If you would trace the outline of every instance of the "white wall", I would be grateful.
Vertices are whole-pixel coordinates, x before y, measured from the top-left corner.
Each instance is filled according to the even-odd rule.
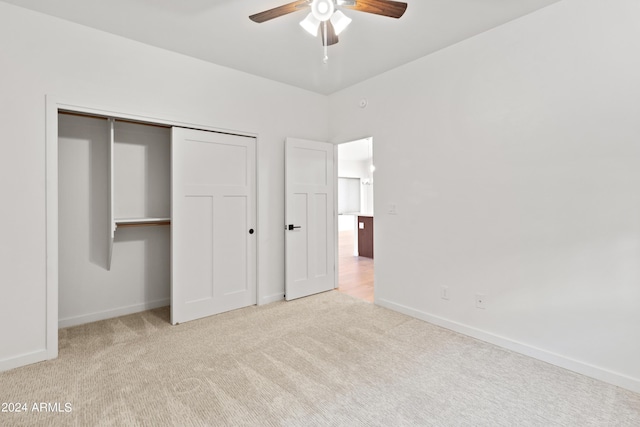
[[[283,293],[284,267],[284,237],[282,228],[284,212],[283,140],[288,136],[319,140],[328,140],[328,101],[326,97],[138,43],[0,2],[0,128],[2,132],[2,154],[0,158],[0,192],[4,200],[0,215],[3,230],[0,245],[0,369],[6,369],[28,360],[36,360],[45,347],[46,250],[45,209],[45,94],[54,95],[66,100],[195,124],[258,134],[259,201],[258,223],[259,277],[262,303],[280,299]]]
[[[372,177],[371,166],[373,159],[372,155],[373,149],[373,143],[372,138],[364,138],[359,140],[338,144],[338,177],[357,177],[361,179],[361,182],[365,181],[372,182]],[[369,185],[361,185],[361,207],[360,212],[365,215],[374,215],[373,189],[374,187],[372,183]]]
[[[365,178],[366,176],[366,164],[364,160],[343,160],[339,159],[338,164],[338,177]],[[340,153],[340,147],[342,144],[337,147]]]
[[[364,199],[365,195],[362,183],[362,179],[364,176],[364,162],[356,160],[340,160],[340,146],[338,146],[338,176],[346,178],[360,178],[360,212],[362,212]],[[355,215],[340,215],[338,219],[338,231],[345,231],[350,230],[355,232]]]
[[[370,134],[376,141],[376,302],[640,392],[640,101],[640,3],[635,0],[566,0],[330,96],[330,130],[334,142],[349,141]],[[486,293],[486,309],[475,309],[475,293]],[[440,299],[440,286],[449,286],[450,300]],[[398,215],[387,215],[388,205],[397,204]],[[360,98],[368,98],[368,108],[358,108]]]
[[[338,177],[360,178],[361,182],[360,192],[361,206],[360,213],[367,215],[373,215],[373,184],[364,185],[362,181],[369,180],[369,171],[370,161],[366,160],[340,160],[339,157],[338,166]]]

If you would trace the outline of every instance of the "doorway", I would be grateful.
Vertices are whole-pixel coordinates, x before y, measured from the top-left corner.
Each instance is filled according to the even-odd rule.
[[[374,302],[374,255],[373,238],[374,228],[373,177],[375,169],[373,159],[373,138],[369,137],[338,145],[338,228],[338,291],[369,302]]]

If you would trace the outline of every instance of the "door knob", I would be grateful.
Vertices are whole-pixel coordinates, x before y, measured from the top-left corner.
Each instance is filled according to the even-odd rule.
[[[294,226],[293,224],[289,224],[288,226],[288,230],[292,230],[301,228],[301,226]]]

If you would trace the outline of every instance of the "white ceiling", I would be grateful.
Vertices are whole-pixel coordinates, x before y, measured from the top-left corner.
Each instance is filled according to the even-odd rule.
[[[344,13],[354,20],[340,36],[340,43],[329,48],[329,60],[327,64],[322,63],[322,43],[304,31],[298,24],[306,15],[305,11],[296,12],[261,24],[250,21],[247,16],[293,1],[287,0],[2,0],[9,3],[38,11],[145,43],[323,94],[329,94],[495,27],[560,0],[406,0],[408,7],[404,16],[398,20],[371,14],[345,9]]]

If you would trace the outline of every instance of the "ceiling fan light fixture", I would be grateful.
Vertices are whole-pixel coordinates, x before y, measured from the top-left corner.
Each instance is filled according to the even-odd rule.
[[[320,21],[312,14],[314,13],[309,13],[306,18],[302,21],[300,23],[301,26],[309,33],[315,37],[317,36],[319,27],[320,25]]]
[[[313,0],[311,7],[311,12],[316,19],[321,22],[325,22],[330,19],[334,12],[335,8],[333,0]]]
[[[347,28],[347,26],[351,23],[352,19],[346,16],[345,14],[338,10],[331,16],[330,20],[333,25],[336,35],[338,35]]]

